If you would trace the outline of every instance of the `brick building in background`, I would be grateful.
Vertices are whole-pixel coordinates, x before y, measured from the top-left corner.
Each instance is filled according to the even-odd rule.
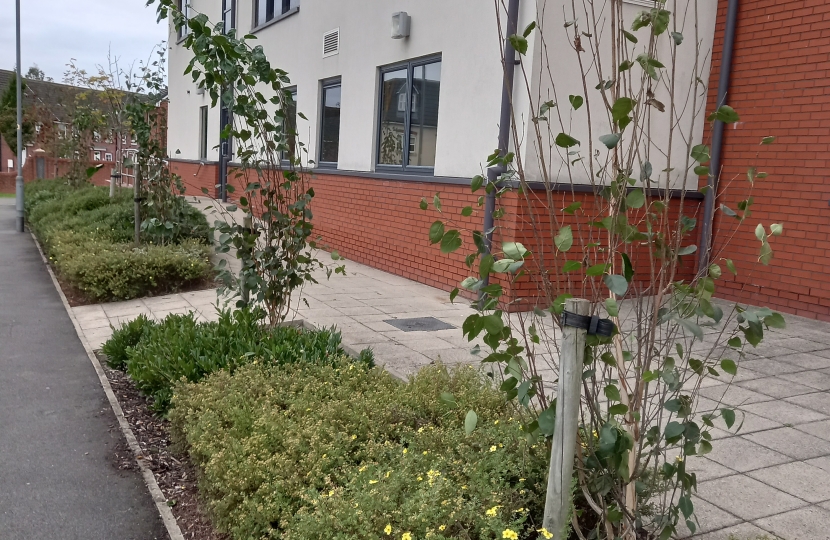
[[[730,84],[726,100],[740,115],[740,122],[725,129],[722,151],[722,170],[718,202],[736,209],[738,201],[753,197],[752,216],[731,241],[723,256],[733,260],[738,272],[737,278],[724,271],[727,283],[719,287],[718,295],[830,322],[830,3],[825,0],[741,0],[738,6]],[[714,111],[729,4],[738,0],[720,0],[719,4],[707,111]],[[771,242],[775,254],[769,266],[757,266],[759,243],[753,232],[757,222],[784,224],[784,234]],[[714,234],[715,254],[729,238],[736,224],[735,220],[716,211]],[[751,166],[768,173],[769,177],[749,183],[746,173]],[[774,144],[759,146],[761,139],[768,136],[776,137]]]

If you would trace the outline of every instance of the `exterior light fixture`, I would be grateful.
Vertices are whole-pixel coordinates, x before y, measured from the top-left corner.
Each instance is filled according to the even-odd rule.
[[[406,12],[397,12],[392,15],[392,22],[391,37],[394,39],[400,39],[408,37],[410,34],[411,18]]]

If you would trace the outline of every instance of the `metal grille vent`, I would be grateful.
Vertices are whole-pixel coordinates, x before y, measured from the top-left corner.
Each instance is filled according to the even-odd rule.
[[[338,28],[324,34],[323,39],[323,57],[331,56],[339,53],[340,38],[339,33],[339,28]]]

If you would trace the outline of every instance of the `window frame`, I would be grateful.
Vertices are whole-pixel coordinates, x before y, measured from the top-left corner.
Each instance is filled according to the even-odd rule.
[[[108,152],[107,151],[104,155],[105,161],[111,162],[113,159],[112,153]]]
[[[237,4],[236,0],[222,0],[222,11],[223,33],[228,34],[231,30],[235,30],[237,27]],[[230,22],[230,28],[225,25],[229,18]]]
[[[208,156],[208,142],[209,138],[208,134],[209,130],[209,107],[205,105],[199,108],[199,161],[206,161]]]
[[[295,114],[294,121],[295,135],[294,150],[296,154],[298,149],[297,144],[298,131],[297,126],[298,111],[297,106],[297,101],[298,91],[297,86],[294,86],[284,89],[291,94],[294,105],[294,110]],[[281,166],[288,166],[291,164],[292,158],[288,158],[288,151],[281,151],[280,156]],[[283,130],[285,130],[287,118],[283,116]],[[294,158],[296,158],[295,154]]]
[[[322,161],[323,141],[323,132],[326,89],[336,87],[340,87],[341,95],[341,116],[342,114],[342,82],[341,77],[327,79],[322,80],[320,86],[320,92],[318,102],[319,110],[318,119],[319,132],[317,138],[318,147],[316,152],[317,158],[317,167],[327,169],[337,169],[339,161],[339,153],[340,131],[338,131],[338,162],[326,162]]]
[[[101,155],[102,155],[100,150],[93,150],[93,161],[101,161]]]
[[[189,0],[178,0],[177,5],[179,10],[184,16],[186,23],[182,27],[177,30],[177,37],[178,41],[182,41],[184,39],[190,34],[191,30],[188,25],[187,22],[190,18],[190,9]]]
[[[441,53],[382,66],[378,70],[378,87],[376,112],[377,110],[375,157],[375,171],[394,172],[430,176],[434,175],[434,166],[427,166],[409,165],[409,152],[411,136],[412,96],[413,72],[416,67],[443,61]],[[384,74],[400,70],[404,67],[407,71],[406,96],[407,109],[404,113],[404,138],[402,149],[404,153],[402,165],[383,164],[379,162],[380,157],[382,125],[383,121],[381,108],[383,104],[383,78]],[[440,93],[439,95],[439,107],[440,105]]]
[[[291,0],[274,0],[274,13],[271,19],[267,19],[260,24],[258,15],[261,2],[266,2],[269,0],[252,0],[252,14],[251,33],[254,33],[288,17],[298,12],[300,8],[300,0],[296,0],[298,4],[292,8],[291,5]],[[277,14],[277,4],[281,4],[280,12]]]

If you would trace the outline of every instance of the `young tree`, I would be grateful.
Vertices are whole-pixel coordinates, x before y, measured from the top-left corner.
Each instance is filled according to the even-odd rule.
[[[28,70],[24,76],[25,79],[40,81],[52,82],[54,80],[50,77],[47,77],[43,71],[36,65],[38,64],[33,64]]]
[[[17,87],[16,89],[17,80],[16,75],[10,79],[9,84],[3,93],[0,97],[0,132],[13,153],[17,154]],[[28,111],[24,110],[24,114],[22,128],[24,145],[31,143],[34,137],[34,127],[29,117]],[[26,85],[23,81],[21,87],[25,96]]]

